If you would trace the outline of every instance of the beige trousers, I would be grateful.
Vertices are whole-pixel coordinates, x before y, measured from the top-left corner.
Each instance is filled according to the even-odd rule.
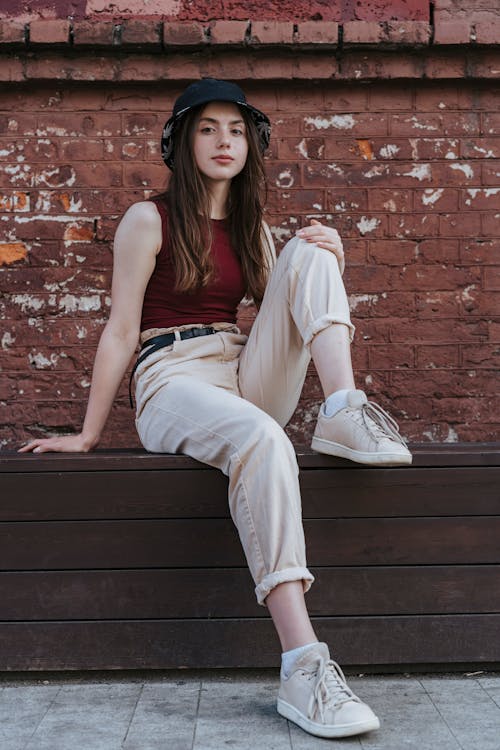
[[[352,339],[354,329],[350,320],[347,298],[335,256],[326,250],[294,237],[283,249],[272,272],[261,307],[248,338],[232,326],[222,325],[216,334],[176,342],[145,359],[136,372],[137,431],[144,446],[150,452],[182,453],[223,471],[229,478],[229,508],[240,537],[249,567],[256,585],[257,602],[262,605],[271,590],[281,582],[301,580],[306,592],[314,579],[307,568],[296,457],[294,449],[283,429],[296,408],[310,359],[309,347],[314,335],[333,323],[348,325]]]

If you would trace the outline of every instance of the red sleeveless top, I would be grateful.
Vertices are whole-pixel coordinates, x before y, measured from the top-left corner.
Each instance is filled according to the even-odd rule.
[[[231,244],[226,220],[212,220],[213,243],[211,250],[213,254],[215,272],[213,280],[207,286],[190,293],[174,291],[175,281],[175,271],[170,252],[168,230],[168,218],[165,205],[161,200],[151,199],[157,207],[162,221],[162,245],[156,259],[156,264],[146,289],[142,310],[141,331],[151,328],[165,328],[196,323],[210,324],[217,322],[235,323],[238,305],[246,291],[240,262]]]

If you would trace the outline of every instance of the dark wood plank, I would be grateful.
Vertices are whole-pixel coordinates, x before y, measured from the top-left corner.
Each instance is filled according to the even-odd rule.
[[[195,468],[202,469],[206,466],[186,456],[167,454],[150,454],[141,449],[127,450],[107,450],[75,454],[48,453],[40,455],[28,454],[20,454],[13,451],[0,452],[0,472],[58,471],[133,470],[146,468],[155,469],[174,469]],[[463,466],[500,465],[500,443],[492,443],[418,444],[409,446],[414,453],[414,466]],[[346,460],[316,453],[307,447],[295,446],[300,468],[352,468],[353,464]],[[384,469],[365,467],[365,471],[384,471]],[[397,471],[406,471],[405,466]]]
[[[229,517],[227,497],[227,478],[219,470],[206,469],[161,470],[74,472],[35,472],[24,475],[11,473],[0,474],[0,520],[30,521],[35,520],[66,520],[152,518]]]
[[[278,667],[280,654],[279,644],[270,618],[241,620],[227,619],[72,622],[0,623],[0,671],[99,669],[256,667]],[[500,663],[500,615],[442,615],[444,616],[323,618],[312,619],[319,638],[329,643],[334,657],[343,665],[395,665],[461,663]]]
[[[254,595],[254,586],[247,569],[224,568],[219,569],[124,570],[24,572],[0,573],[0,621],[33,620],[226,618],[268,617],[267,609],[258,605]],[[475,566],[378,567],[366,568],[311,568],[317,580],[307,595],[308,610],[314,616],[500,613],[500,566]]]
[[[221,472],[211,469],[147,470],[128,471],[0,473],[0,521],[98,519],[229,517],[227,498],[227,479]],[[357,468],[341,472],[323,469],[300,471],[303,512],[304,518],[488,515],[500,515],[500,467],[432,468],[423,470],[410,467],[404,470],[367,471]]]
[[[1,524],[2,549],[0,555],[3,569],[49,569],[82,567],[219,566],[244,565],[244,560],[232,522],[217,519],[191,520],[175,520],[167,521],[112,521],[64,523]],[[400,519],[320,521],[306,521],[305,526],[311,564],[403,564],[458,563],[466,562],[497,563],[499,555],[498,544],[500,522],[498,518],[476,518],[472,519]]]
[[[238,567],[246,564],[235,528],[231,521],[222,519],[102,521],[6,523],[0,524],[0,570],[156,567]],[[306,520],[304,526],[310,565],[366,565],[495,564],[500,563],[500,517],[495,517],[459,518],[403,518],[319,520]]]

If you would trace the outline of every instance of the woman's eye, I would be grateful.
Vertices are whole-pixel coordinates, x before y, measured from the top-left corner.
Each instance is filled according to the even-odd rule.
[[[239,129],[233,129],[233,134],[238,135],[243,135],[243,130]]]

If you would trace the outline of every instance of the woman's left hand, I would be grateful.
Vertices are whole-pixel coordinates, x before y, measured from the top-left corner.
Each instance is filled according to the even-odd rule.
[[[295,233],[298,237],[308,242],[317,244],[318,246],[326,249],[334,254],[337,258],[341,274],[344,272],[345,262],[343,247],[340,236],[336,229],[324,225],[315,219],[311,219],[311,226],[302,228]]]

